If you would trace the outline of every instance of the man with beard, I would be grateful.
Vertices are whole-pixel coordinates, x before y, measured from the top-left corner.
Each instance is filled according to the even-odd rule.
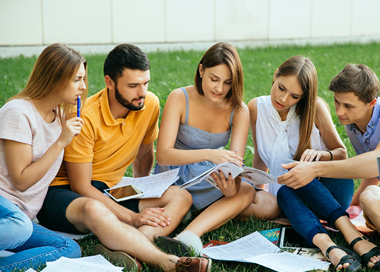
[[[84,124],[80,135],[76,136],[65,150],[64,162],[57,176],[50,186],[43,206],[38,216],[40,223],[50,229],[72,233],[85,233],[91,231],[102,241],[95,249],[96,253],[108,252],[111,258],[119,256],[126,252],[139,259],[169,269],[173,264],[166,263],[168,256],[157,249],[150,242],[157,236],[166,236],[176,228],[192,204],[191,195],[185,190],[181,190],[176,186],[171,186],[160,198],[150,199],[133,199],[117,203],[103,194],[103,190],[115,186],[121,179],[131,163],[134,177],[149,176],[154,160],[154,143],[158,134],[159,100],[155,95],[147,90],[150,79],[150,67],[148,57],[138,47],[128,44],[120,44],[109,53],[104,64],[105,88],[87,99],[81,113]],[[198,263],[203,261],[202,266],[211,265],[206,259],[196,259]],[[132,230],[131,226],[135,227],[138,231]]]

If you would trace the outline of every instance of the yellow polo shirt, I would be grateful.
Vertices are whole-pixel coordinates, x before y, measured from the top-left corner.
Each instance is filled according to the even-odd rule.
[[[141,144],[149,144],[155,141],[158,135],[159,101],[157,97],[149,91],[146,96],[144,108],[138,111],[129,111],[126,118],[122,118],[114,119],[110,111],[108,96],[108,89],[106,88],[87,99],[85,105],[82,110],[81,116],[84,121],[84,125],[79,135],[73,138],[72,142],[65,148],[64,161],[75,163],[85,163],[92,162],[92,180],[96,180],[104,182],[110,187],[114,186],[120,181],[129,165],[133,162],[137,155]],[[66,170],[63,163],[61,169],[51,184],[52,186],[69,184]]]

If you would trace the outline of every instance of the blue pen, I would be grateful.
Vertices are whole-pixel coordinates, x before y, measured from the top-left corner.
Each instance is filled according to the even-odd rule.
[[[81,97],[80,94],[77,98],[77,117],[80,117],[81,101]]]

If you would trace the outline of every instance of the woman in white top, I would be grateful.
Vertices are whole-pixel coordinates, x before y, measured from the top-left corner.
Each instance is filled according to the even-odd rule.
[[[315,160],[338,160],[347,158],[347,151],[336,130],[326,104],[323,100],[317,97],[317,73],[313,64],[309,59],[302,56],[295,56],[285,61],[274,73],[270,96],[254,98],[249,103],[252,135],[255,149],[253,161],[253,167],[267,171],[276,176],[280,176],[287,171],[280,166],[292,160],[302,161],[310,163]],[[360,263],[353,257],[354,253],[346,249],[337,246],[333,243],[325,229],[321,225],[319,219],[324,219],[343,232],[346,228],[348,215],[345,211],[350,205],[354,189],[353,180],[324,178],[319,178],[300,188],[296,186],[271,186],[270,191],[277,196],[278,204],[285,214],[297,232],[307,240],[309,244],[319,247],[322,251],[331,261],[338,270],[346,267],[346,271],[355,271],[360,268]],[[341,224],[343,218],[345,223]]]
[[[65,121],[71,106],[76,104],[78,95],[86,96],[86,61],[80,54],[72,49],[60,44],[54,44],[47,47],[38,58],[27,84],[23,91],[11,98],[0,110],[0,250],[7,250],[16,253],[10,256],[0,259],[0,271],[10,271],[29,267],[38,268],[46,262],[56,260],[62,256],[69,257],[81,257],[80,247],[72,240],[48,230],[37,224],[31,222],[41,207],[49,185],[55,176],[62,162],[64,148],[69,144],[74,136],[80,133],[83,121],[78,116]]]

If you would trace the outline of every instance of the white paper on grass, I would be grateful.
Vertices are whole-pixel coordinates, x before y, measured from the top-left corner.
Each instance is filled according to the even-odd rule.
[[[223,245],[211,247],[203,249],[203,253],[213,259],[230,261],[243,260],[255,256],[268,253],[271,254],[279,252],[281,248],[279,248],[269,241],[257,231],[253,233],[243,237],[230,243]]]
[[[123,177],[119,183],[111,188],[113,189],[121,187],[132,184],[144,193],[144,195],[140,197],[141,199],[146,198],[157,198],[161,197],[164,192],[168,189],[168,187],[178,180],[178,176],[179,168],[171,170],[157,174],[139,178],[135,178]]]
[[[316,260],[293,254],[287,252],[279,253],[280,249],[268,240],[258,232],[255,232],[251,234],[225,245],[216,246],[203,249],[203,253],[212,259],[228,261],[234,261],[251,263],[255,263],[277,271],[286,272],[290,272],[305,271],[327,267],[330,263]]]
[[[63,257],[53,262],[47,262],[47,266],[41,271],[46,272],[75,272],[79,271],[84,272],[120,272],[124,269],[121,267],[117,267],[108,262],[104,257],[100,255],[95,255],[97,256],[93,256],[82,258],[71,259]]]
[[[299,255],[287,252],[283,252],[276,254],[264,254],[253,257],[246,259],[247,261],[258,264],[280,272],[300,272],[312,270],[323,269],[327,269],[330,263],[317,260],[311,258],[307,258]]]

